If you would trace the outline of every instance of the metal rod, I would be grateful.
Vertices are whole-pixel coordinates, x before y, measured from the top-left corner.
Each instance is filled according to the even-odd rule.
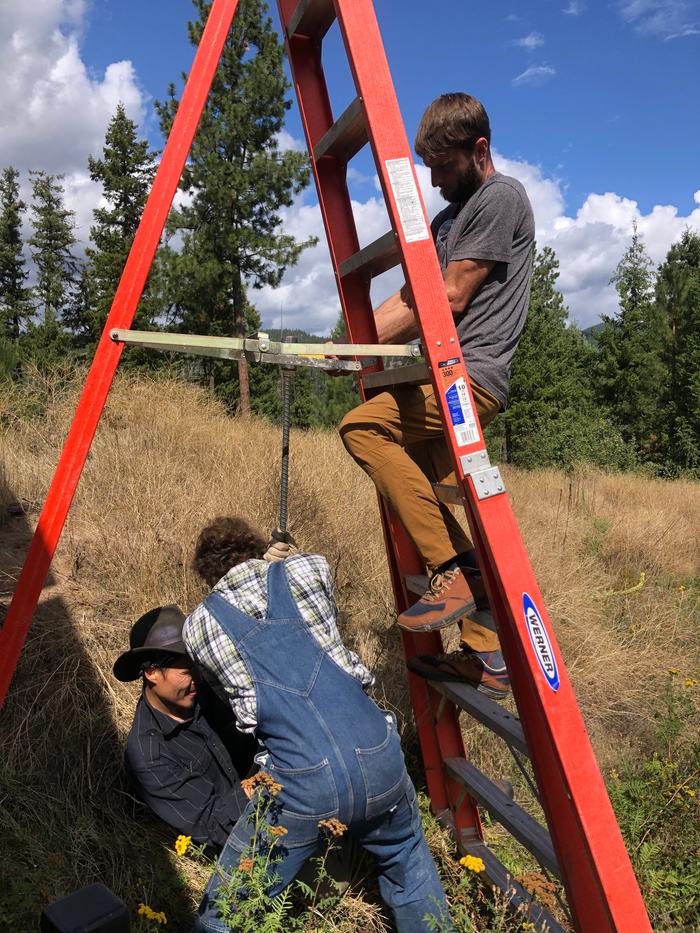
[[[364,344],[298,343],[271,341],[263,334],[255,338],[216,337],[204,335],[196,335],[138,331],[122,329],[111,329],[110,336],[114,342],[140,346],[156,349],[216,356],[223,356],[233,351],[259,354],[259,360],[268,355],[309,357],[313,359],[322,359],[327,356],[374,357],[419,357],[423,354],[418,344]],[[345,362],[333,360],[334,364]]]
[[[282,446],[280,492],[279,521],[279,530],[282,536],[282,540],[287,541],[288,499],[289,455],[290,423],[291,419],[291,405],[294,370],[284,365],[281,369],[282,387]]]

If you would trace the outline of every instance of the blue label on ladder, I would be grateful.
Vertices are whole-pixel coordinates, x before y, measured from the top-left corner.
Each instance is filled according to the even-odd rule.
[[[547,682],[553,691],[557,691],[560,685],[558,671],[551,644],[543,622],[533,600],[527,593],[523,593],[523,610],[531,642],[538,662]]]

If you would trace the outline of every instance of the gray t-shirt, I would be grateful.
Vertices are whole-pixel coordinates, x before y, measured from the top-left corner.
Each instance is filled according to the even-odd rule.
[[[450,261],[469,259],[492,260],[496,264],[462,315],[455,315],[457,331],[466,365],[471,378],[494,395],[505,409],[513,357],[527,316],[535,229],[532,209],[524,188],[516,179],[496,172],[473,194],[461,209],[459,204],[450,205],[435,217],[431,226],[441,267],[445,269]]]

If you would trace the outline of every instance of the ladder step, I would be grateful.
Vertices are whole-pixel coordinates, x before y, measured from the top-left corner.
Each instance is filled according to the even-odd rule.
[[[397,237],[391,230],[344,261],[340,263],[339,270],[341,278],[361,269],[370,277],[377,276],[399,264],[400,260]]]
[[[520,721],[517,717],[496,701],[491,699],[468,684],[451,681],[431,681],[430,686],[505,741],[512,748],[529,758],[530,754]]]
[[[430,371],[425,363],[397,367],[363,375],[362,378],[364,389],[370,389],[403,384],[423,384],[430,381]]]
[[[325,134],[314,148],[314,159],[317,161],[326,156],[337,158],[346,163],[368,142],[366,123],[363,105],[360,98],[356,98]]]
[[[421,595],[427,590],[429,583],[429,579],[427,575],[406,575],[405,580],[406,586],[409,592],[416,594]]]
[[[546,870],[559,877],[560,871],[549,833],[543,826],[521,807],[512,800],[485,775],[464,758],[450,758],[445,760],[445,767],[448,775],[466,788],[471,796],[499,822],[524,846],[528,849]]]
[[[453,484],[438,483],[433,483],[433,489],[438,500],[446,504],[457,505],[464,505],[461,488]]]
[[[300,0],[289,21],[287,32],[290,38],[295,34],[321,39],[326,33],[335,19],[335,10],[332,0]]]
[[[541,906],[521,884],[513,878],[512,872],[507,869],[485,843],[478,841],[467,841],[460,846],[460,852],[479,858],[484,862],[485,868],[479,876],[503,893],[508,898],[510,909],[517,912],[521,920],[533,924],[536,930],[548,933],[566,933],[565,928],[558,923],[545,908]]]

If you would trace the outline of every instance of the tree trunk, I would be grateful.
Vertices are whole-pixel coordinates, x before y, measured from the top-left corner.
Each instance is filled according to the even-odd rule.
[[[246,296],[239,267],[234,268],[232,287],[233,320],[235,335],[242,338],[246,337]],[[251,412],[250,397],[249,369],[247,360],[241,358],[238,362],[240,415],[245,418],[249,417]]]
[[[512,443],[512,426],[509,421],[506,421],[505,426],[505,459],[508,464],[512,463],[513,450]]]
[[[248,362],[244,359],[238,361],[239,388],[240,398],[240,415],[243,417],[249,417],[251,412],[250,401],[249,370]]]

